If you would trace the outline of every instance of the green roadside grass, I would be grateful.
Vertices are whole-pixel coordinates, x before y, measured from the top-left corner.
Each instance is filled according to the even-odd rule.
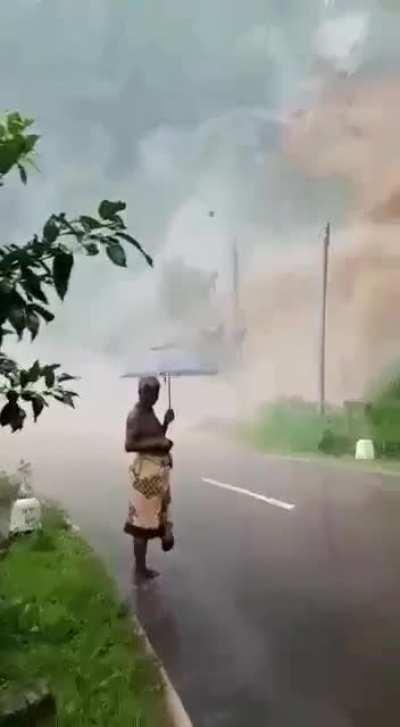
[[[250,421],[240,424],[236,431],[236,436],[251,447],[268,454],[339,465],[364,471],[395,475],[400,476],[400,459],[381,456],[373,461],[355,461],[353,443],[348,443],[347,421],[343,408],[329,408],[324,418],[320,415],[316,406],[311,403],[295,400],[293,401],[283,401],[267,404],[261,408],[256,416]],[[338,444],[338,451],[329,453],[321,451],[320,443],[327,430]],[[361,433],[363,423],[359,423]]]
[[[240,427],[240,432],[243,438],[261,450],[285,454],[313,454],[318,455],[320,442],[325,431],[329,429],[335,436],[344,436],[346,432],[346,423],[343,414],[337,410],[331,410],[324,417],[320,416],[315,405],[304,402],[289,402],[270,403],[262,407],[254,419]]]
[[[127,609],[119,603],[115,590],[102,565],[82,538],[66,528],[63,514],[51,506],[44,511],[43,531],[35,534],[20,536],[14,539],[8,552],[0,561],[0,696],[23,690],[37,680],[45,680],[56,698],[59,727],[160,727],[167,724],[164,708],[164,695],[157,666],[145,652],[140,637],[136,635]]]

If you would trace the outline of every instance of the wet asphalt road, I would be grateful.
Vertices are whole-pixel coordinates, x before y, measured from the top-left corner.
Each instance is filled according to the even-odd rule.
[[[125,513],[126,487],[117,488],[115,463],[102,461],[98,472],[85,468],[88,492],[97,487],[96,507],[78,505],[73,486],[66,501],[118,578],[123,591],[133,602],[141,620],[175,684],[196,727],[398,727],[400,721],[400,483],[398,479],[314,464],[267,458],[197,434],[180,443],[174,475],[175,513],[177,544],[175,552],[163,555],[157,542],[152,547],[152,564],[162,572],[160,580],[145,589],[132,589],[129,584],[130,544],[118,529]],[[296,505],[288,511],[253,498],[204,483],[202,478],[210,478]]]

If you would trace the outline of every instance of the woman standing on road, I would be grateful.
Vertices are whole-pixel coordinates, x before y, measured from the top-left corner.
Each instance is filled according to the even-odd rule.
[[[139,380],[139,401],[128,415],[126,428],[125,451],[136,453],[136,457],[129,469],[132,486],[132,491],[127,520],[123,531],[133,536],[136,580],[139,582],[157,577],[158,573],[148,568],[146,562],[148,539],[161,538],[163,550],[171,550],[174,542],[169,510],[171,501],[170,490],[170,470],[172,466],[171,450],[174,444],[166,436],[169,425],[174,421],[174,413],[170,408],[165,415],[163,425],[159,422],[153,408],[159,398],[160,384],[156,377],[146,377]]]

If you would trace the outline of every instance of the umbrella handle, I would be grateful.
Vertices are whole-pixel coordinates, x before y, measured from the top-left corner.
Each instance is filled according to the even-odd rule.
[[[172,407],[171,387],[171,376],[169,375],[167,376],[168,394],[168,408],[171,409]]]

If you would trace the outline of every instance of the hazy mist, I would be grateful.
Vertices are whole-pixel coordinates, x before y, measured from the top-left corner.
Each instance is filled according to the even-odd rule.
[[[231,417],[244,405],[247,411],[269,397],[287,393],[316,397],[319,311],[319,254],[322,230],[328,218],[333,224],[329,332],[328,397],[360,396],[371,376],[397,355],[397,321],[390,315],[399,305],[399,272],[393,271],[390,284],[376,268],[370,249],[384,252],[395,247],[395,216],[384,212],[397,190],[394,169],[382,182],[390,159],[397,159],[400,50],[398,46],[400,16],[391,2],[315,0],[271,0],[183,2],[114,0],[3,0],[0,30],[0,71],[3,109],[16,109],[35,118],[42,137],[38,159],[40,174],[32,174],[27,190],[11,179],[1,192],[0,201],[3,240],[22,241],[36,231],[52,211],[88,212],[103,198],[127,200],[129,228],[155,258],[155,271],[147,269],[142,258],[131,252],[127,272],[112,268],[105,259],[83,259],[76,267],[70,292],[63,306],[57,304],[57,319],[32,346],[17,347],[22,357],[59,361],[84,379],[79,385],[82,397],[77,414],[59,408],[45,413],[39,424],[13,436],[1,434],[7,460],[22,455],[36,463],[48,449],[58,458],[107,442],[118,457],[126,412],[135,396],[135,383],[118,379],[149,346],[182,333],[182,315],[185,331],[229,310],[231,279],[230,245],[236,238],[241,254],[242,306],[247,332],[241,376],[231,374],[214,381],[182,381],[175,385],[175,404],[181,425],[213,416]],[[170,268],[174,267],[206,276],[219,272],[214,307],[200,316],[191,284],[178,287]],[[366,257],[366,265],[349,265],[348,257]]]

